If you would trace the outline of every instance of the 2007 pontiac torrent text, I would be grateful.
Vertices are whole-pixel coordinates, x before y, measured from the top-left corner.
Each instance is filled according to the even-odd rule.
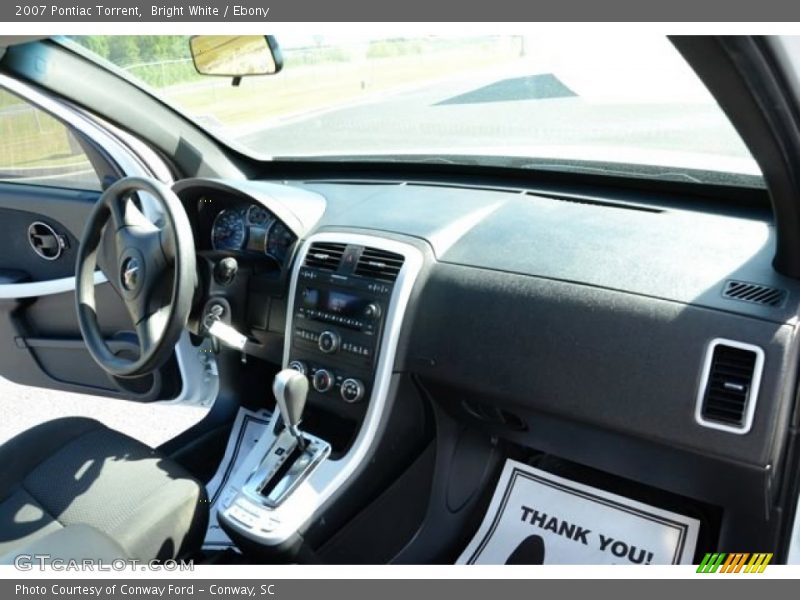
[[[102,5],[86,6],[76,6],[33,4],[28,4],[24,5],[15,5],[15,16],[63,17],[114,17],[141,18],[142,15],[138,6],[120,7]]]

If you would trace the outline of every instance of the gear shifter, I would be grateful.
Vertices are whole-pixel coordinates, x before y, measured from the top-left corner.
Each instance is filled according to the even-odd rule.
[[[299,428],[308,393],[309,383],[305,375],[294,369],[284,369],[275,376],[272,388],[284,426],[280,431],[275,431],[268,450],[256,470],[252,473],[243,487],[244,494],[266,506],[273,508],[281,504],[303,480],[311,472],[330,455],[331,448],[328,443],[308,433],[302,434]]]
[[[306,376],[294,369],[284,369],[277,374],[273,383],[273,392],[285,426],[296,440],[301,449],[305,448],[306,442],[299,429],[300,423],[307,398],[309,385]]]

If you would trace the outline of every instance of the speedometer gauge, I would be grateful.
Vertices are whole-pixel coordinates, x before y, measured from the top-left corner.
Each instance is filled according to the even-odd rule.
[[[215,218],[212,228],[212,247],[216,250],[239,250],[244,246],[246,239],[246,227],[243,215],[240,211],[234,210],[223,210]]]
[[[295,240],[293,233],[282,223],[276,220],[269,232],[267,242],[266,253],[271,256],[280,263],[284,262],[290,246]]]

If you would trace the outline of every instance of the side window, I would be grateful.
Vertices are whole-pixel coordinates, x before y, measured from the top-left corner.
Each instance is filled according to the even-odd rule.
[[[101,190],[101,185],[98,176],[89,159],[69,128],[58,120],[24,100],[0,88],[0,182],[7,182],[90,190]]]

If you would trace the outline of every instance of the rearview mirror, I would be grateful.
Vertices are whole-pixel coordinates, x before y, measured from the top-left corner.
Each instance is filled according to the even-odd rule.
[[[200,35],[190,37],[190,48],[195,68],[199,74],[232,77],[235,84],[243,77],[247,76],[276,74],[282,67],[282,58],[276,41],[273,36],[246,35],[242,36]]]

